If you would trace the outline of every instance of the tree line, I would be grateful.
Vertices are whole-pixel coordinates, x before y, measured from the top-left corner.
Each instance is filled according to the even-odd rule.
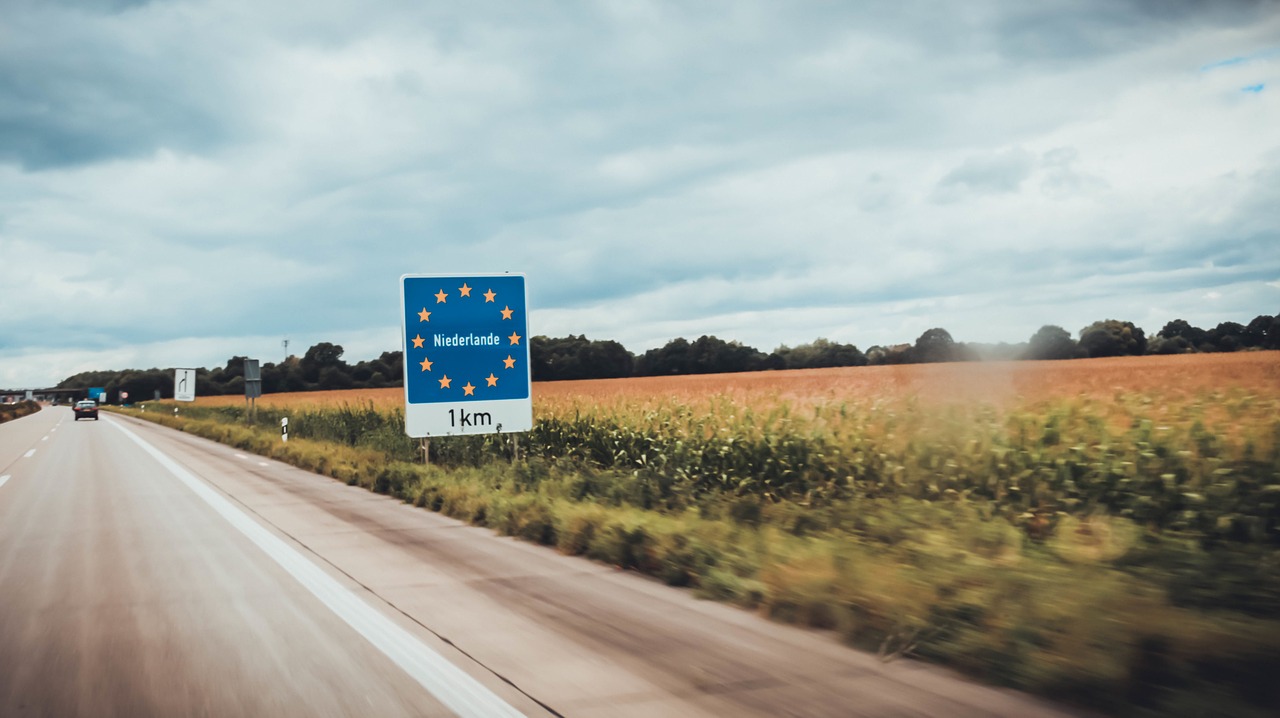
[[[614,340],[591,340],[582,335],[554,338],[537,335],[530,340],[531,372],[535,381],[720,373],[793,369],[988,360],[1052,360],[1156,354],[1280,349],[1280,316],[1259,315],[1247,325],[1226,321],[1209,330],[1196,327],[1181,319],[1169,322],[1151,338],[1133,322],[1109,319],[1094,322],[1074,335],[1056,324],[1043,326],[1025,342],[1014,344],[959,343],[944,328],[930,328],[910,344],[870,347],[864,352],[856,346],[822,339],[793,347],[782,345],[769,354],[742,343],[705,335],[692,341],[679,337],[637,356]],[[403,352],[385,351],[378,358],[350,364],[343,360],[343,346],[322,341],[308,349],[302,357],[290,356],[279,364],[267,362],[260,367],[263,393],[394,387],[403,386]],[[131,401],[173,396],[173,368],[142,370],[80,372],[58,384],[59,389],[105,388],[112,402],[125,390]],[[244,392],[244,356],[234,356],[221,367],[196,369],[197,395],[238,395]]]
[[[280,363],[267,362],[260,366],[263,393],[396,387],[403,384],[403,356],[401,351],[384,352],[377,358],[350,364],[343,360],[344,348],[337,344],[322,342],[312,346],[301,358],[293,354]],[[152,399],[158,394],[163,398],[173,398],[174,368],[142,370],[104,371],[83,372],[69,377],[58,384],[58,389],[88,389],[94,387],[104,388],[111,402],[116,403],[120,391],[126,391],[130,402]],[[246,356],[232,356],[223,367],[196,368],[196,392],[197,396],[220,395],[242,395],[245,390],[244,365]]]

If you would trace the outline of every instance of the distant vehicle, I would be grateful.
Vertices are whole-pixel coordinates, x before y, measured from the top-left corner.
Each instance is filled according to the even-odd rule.
[[[73,409],[74,413],[74,417],[76,421],[82,418],[93,418],[95,421],[98,420],[98,410],[97,403],[92,400],[83,400],[76,403]]]

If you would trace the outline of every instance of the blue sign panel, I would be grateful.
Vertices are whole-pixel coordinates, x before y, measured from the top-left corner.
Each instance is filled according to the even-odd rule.
[[[528,313],[524,276],[517,274],[495,275],[406,275],[401,278],[406,404],[406,431],[412,436],[422,436],[523,431],[531,429]]]
[[[93,387],[88,390],[88,398],[101,401],[105,401],[106,397],[106,390],[102,387]]]

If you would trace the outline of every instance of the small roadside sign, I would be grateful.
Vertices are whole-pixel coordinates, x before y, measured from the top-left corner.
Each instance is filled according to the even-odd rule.
[[[245,395],[247,399],[254,399],[259,398],[262,394],[262,386],[260,366],[258,360],[245,358],[244,363],[244,371]]]
[[[419,438],[438,436],[524,432],[532,428],[531,381],[529,355],[528,307],[524,274],[478,275],[406,275],[401,276],[402,317],[407,435]]]
[[[196,390],[196,369],[180,368],[175,370],[175,381],[174,398],[178,401],[194,401]]]

